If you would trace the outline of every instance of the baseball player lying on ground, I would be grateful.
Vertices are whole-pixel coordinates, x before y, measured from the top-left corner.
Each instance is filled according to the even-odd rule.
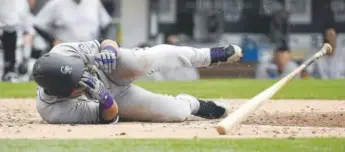
[[[233,62],[239,60],[242,56],[242,50],[237,46],[233,45],[211,48],[195,48],[182,46],[162,45],[158,45],[144,49],[131,49],[119,48],[116,42],[109,40],[105,40],[101,44],[97,41],[68,43],[63,43],[56,46],[49,52],[37,60],[33,68],[33,76],[35,81],[38,85],[37,90],[37,109],[41,117],[49,123],[56,124],[105,124],[118,122],[120,116],[121,120],[132,121],[171,122],[180,122],[185,120],[188,116],[192,115],[208,119],[214,119],[223,117],[227,115],[227,107],[214,101],[204,101],[187,94],[182,94],[175,96],[153,93],[131,83],[138,77],[163,69],[171,69],[185,67],[208,67],[215,64]]]

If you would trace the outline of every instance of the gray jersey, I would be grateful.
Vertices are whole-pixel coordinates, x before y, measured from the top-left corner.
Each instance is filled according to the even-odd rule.
[[[59,40],[65,42],[89,41],[94,39],[98,39],[100,28],[104,28],[111,22],[111,18],[99,0],[82,0],[80,4],[76,4],[73,0],[50,0],[40,11],[36,16],[34,21],[35,25],[52,33]]]
[[[65,98],[61,99],[56,97],[45,94],[43,88],[38,87],[37,92],[37,107],[39,112],[43,119],[51,123],[67,123],[71,122],[86,123],[98,123],[100,119],[99,118],[99,105],[97,101],[89,99],[83,94],[81,96],[75,97]],[[63,55],[70,56],[77,56],[81,58],[87,64],[92,63],[91,59],[89,55],[94,55],[100,52],[99,51],[100,43],[97,41],[87,41],[89,42],[75,43],[64,43],[56,46],[49,52],[54,53],[59,53]],[[98,70],[97,71],[99,78],[109,90],[112,90],[113,95],[116,96],[119,94],[124,87],[118,86],[110,81],[112,80],[107,78],[111,75],[105,75],[104,71]],[[68,107],[72,108],[74,109],[67,110],[64,108]],[[74,108],[73,104],[79,105]],[[65,118],[68,117],[68,119]]]
[[[163,69],[170,70],[185,68],[208,67],[211,61],[209,48],[203,48],[199,49],[190,47],[181,47],[169,45],[159,45],[144,49],[126,49],[122,48],[118,50],[118,57],[116,61],[116,69],[109,74],[106,74],[100,70],[96,70],[100,79],[114,97],[119,109],[119,114],[121,118],[129,120],[142,121],[169,122],[170,121],[184,121],[189,116],[197,111],[200,105],[198,100],[190,95],[182,94],[175,96],[153,93],[131,83],[139,77],[149,73],[162,71]],[[83,94],[79,96],[60,99],[56,97],[45,94],[43,89],[38,86],[37,95],[37,110],[43,119],[50,123],[99,123],[100,119],[100,112],[98,102],[89,98]],[[95,41],[88,42],[64,43],[55,46],[50,53],[59,53],[68,56],[78,56],[87,64],[93,63],[91,56],[100,52],[99,46],[99,42]]]
[[[81,57],[85,63],[86,64],[91,64],[94,62],[92,56],[100,52],[100,44],[98,41],[94,40],[95,41],[80,42],[64,43],[57,46],[53,48],[50,52],[55,53],[59,53],[64,55]],[[120,86],[125,86],[133,82],[133,80],[126,80],[121,78],[119,71],[123,71],[121,66],[121,62],[119,62],[115,70],[113,70],[111,74],[106,74],[102,71],[101,70],[97,70],[98,74],[101,78],[101,82],[102,81],[106,84],[114,83]],[[125,58],[127,56],[123,56],[121,60],[127,60],[127,62],[131,62],[131,59]],[[126,49],[122,48],[121,47],[121,52],[125,52],[131,54],[131,51],[126,51]],[[111,86],[107,86],[108,88]],[[127,55],[130,56],[132,55]]]
[[[60,99],[56,97],[48,95],[44,93],[44,89],[38,86],[37,91],[36,106],[39,113],[42,118],[49,123],[74,123],[91,124],[95,124],[100,122],[100,117],[99,104],[97,101],[88,99],[85,95],[80,96],[73,98],[74,97]]]

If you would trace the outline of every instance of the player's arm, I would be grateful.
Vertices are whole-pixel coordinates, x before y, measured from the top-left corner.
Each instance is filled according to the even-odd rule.
[[[108,39],[103,41],[102,41],[100,45],[99,46],[98,52],[94,53],[93,55],[89,56],[88,57],[92,63],[96,65],[105,72],[107,73],[111,73],[113,69],[114,71],[116,67],[116,60],[119,55],[119,48],[118,44],[114,41]]]
[[[96,40],[92,40],[94,41],[80,42],[62,43],[52,49],[50,52],[61,53],[65,54],[66,55],[77,56],[81,58],[84,62],[86,64],[91,64],[95,65],[100,69],[107,73],[111,73],[116,67],[116,61],[119,54],[118,52],[119,48],[116,42],[111,40],[105,40],[101,43]]]
[[[99,113],[100,123],[105,124],[103,123],[108,123],[112,122],[116,119],[118,118],[118,107],[113,96],[100,80],[95,76],[89,73],[85,72],[83,75],[81,80],[79,84],[81,85],[85,92],[86,93],[91,97],[89,98],[95,99],[99,101]]]
[[[119,48],[118,44],[115,41],[109,40],[108,39],[103,41],[102,42],[100,46],[100,52],[94,56],[94,61],[97,66],[105,72],[108,73],[109,73],[113,72],[111,71],[116,69],[116,65],[117,59],[119,55]]]
[[[37,92],[38,97],[37,108],[40,115],[43,119],[49,123],[54,124],[103,124],[116,123],[118,119],[117,111],[118,111],[116,103],[115,103],[107,108],[103,101],[99,101],[90,98],[88,99],[82,97],[70,98],[66,98],[60,99],[54,96],[49,95],[45,93],[43,88],[38,87]],[[76,89],[75,92],[79,92]]]
[[[112,106],[108,108],[107,107],[106,109],[104,104],[100,103],[99,108],[100,113],[99,114],[100,121],[98,122],[101,124],[106,124],[111,123],[117,121],[118,117],[118,107],[116,103],[114,102],[113,102]]]
[[[118,54],[119,47],[117,43],[118,42],[116,42],[112,40],[107,39],[103,41],[102,40],[100,47],[101,50],[104,50],[108,48],[109,46],[109,49],[113,51],[114,53]]]

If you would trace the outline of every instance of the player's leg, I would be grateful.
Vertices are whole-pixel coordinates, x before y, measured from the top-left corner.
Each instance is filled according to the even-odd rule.
[[[15,72],[14,70],[16,61],[15,54],[17,38],[16,31],[12,32],[9,32],[5,31],[2,36],[1,39],[3,45],[5,62],[4,63],[5,67],[4,68],[4,74],[2,79],[5,81],[12,81],[16,76],[14,72]]]
[[[162,71],[162,69],[174,69],[188,67],[186,68],[199,67],[208,67],[214,64],[233,62],[239,60],[242,56],[242,50],[237,46],[233,45],[229,45],[221,47],[209,48],[196,48],[184,46],[162,45],[157,45],[150,48],[144,49],[140,49],[136,51],[131,50],[121,49],[119,53],[118,68],[122,75],[135,75],[135,76],[157,71]]]
[[[164,122],[178,122],[186,120],[187,116],[193,115],[201,117],[210,119],[219,118],[227,115],[227,110],[225,106],[211,101],[207,102],[186,94],[182,94],[175,96],[166,95],[153,93],[146,90],[138,86],[132,85],[119,96],[115,97],[119,107],[119,111],[120,119],[130,120],[135,121],[141,121]]]

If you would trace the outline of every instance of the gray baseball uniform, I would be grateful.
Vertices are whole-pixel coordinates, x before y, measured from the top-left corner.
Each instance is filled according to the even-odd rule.
[[[170,69],[186,67],[206,67],[210,65],[210,48],[203,48],[199,49],[190,47],[182,47],[167,45],[158,45],[153,47],[144,49],[128,49],[122,48],[118,51],[118,55],[116,69],[109,74],[105,73],[99,69],[97,71],[99,78],[113,95],[119,107],[119,112],[120,118],[128,120],[141,121],[168,122],[166,121],[184,121],[190,115],[196,113],[200,106],[198,101],[195,97],[185,94],[174,96],[153,93],[131,83],[137,79],[131,76],[134,74],[140,76],[150,73],[160,71],[163,69]],[[43,119],[50,123],[99,123],[99,113],[97,101],[90,100],[84,95],[63,99],[59,99],[55,97],[46,95],[42,88],[38,87],[37,94],[37,108],[39,113]],[[64,43],[56,46],[50,51],[53,53],[60,53],[67,56],[74,56],[81,57],[86,64],[92,63],[91,55],[99,53],[99,42],[94,41],[89,42],[71,43]]]
[[[156,72],[148,75],[146,75],[140,78],[140,80],[159,81],[182,81],[197,80],[200,78],[199,71],[195,68],[177,68],[179,69],[168,70],[164,70],[160,72]]]

